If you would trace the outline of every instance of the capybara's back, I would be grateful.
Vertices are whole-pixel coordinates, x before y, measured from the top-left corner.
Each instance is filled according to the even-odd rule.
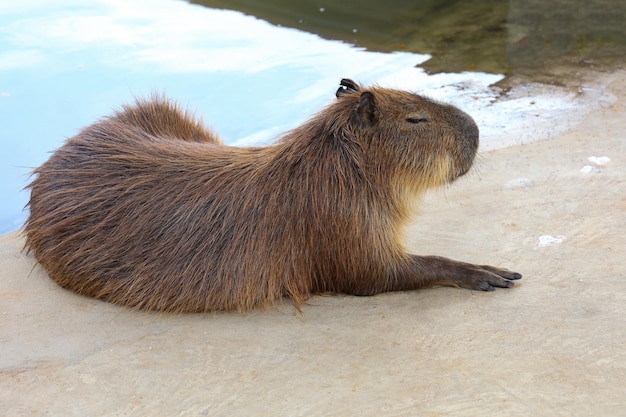
[[[400,231],[409,214],[412,199],[428,188],[452,181],[469,170],[478,146],[478,131],[472,119],[460,110],[407,92],[378,88],[363,89],[350,80],[343,80],[336,101],[301,126],[285,134],[275,145],[241,149],[223,145],[218,137],[162,96],[141,100],[89,126],[68,141],[34,172],[29,205],[30,213],[24,229],[27,247],[57,283],[76,292],[127,306],[151,310],[189,312],[238,309],[245,310],[290,295],[296,306],[316,292],[336,292],[363,295],[435,285],[453,285],[484,290],[510,286],[520,275],[498,268],[467,264],[438,257],[410,255],[401,246]]]

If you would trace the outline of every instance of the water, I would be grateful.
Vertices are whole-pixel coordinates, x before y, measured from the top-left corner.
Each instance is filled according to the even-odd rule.
[[[82,127],[134,97],[162,91],[195,111],[231,145],[267,144],[281,132],[294,127],[332,99],[341,77],[417,91],[455,104],[474,115],[481,129],[483,149],[532,140],[535,136],[525,128],[530,120],[537,132],[544,126],[568,127],[583,110],[578,89],[525,85],[508,91],[500,86],[524,72],[514,59],[501,60],[482,57],[475,49],[437,47],[439,40],[426,37],[426,29],[420,23],[436,15],[436,23],[456,15],[456,2],[425,2],[427,12],[412,6],[413,2],[395,1],[390,13],[374,2],[344,2],[341,8],[302,0],[295,9],[290,2],[227,2],[271,21],[277,25],[236,11],[209,8],[177,0],[96,0],[89,2],[78,0],[0,2],[0,197],[0,233],[18,229],[26,216],[22,209],[29,195],[21,189],[27,184],[29,170],[46,160],[50,152]],[[499,20],[501,5],[484,21]],[[585,87],[585,95],[595,94],[595,87]],[[504,14],[509,16],[514,8],[512,1]]]
[[[213,7],[237,9],[277,24],[316,33],[327,39],[336,39],[377,51],[405,51],[430,54],[433,58],[420,65],[430,73],[447,72],[479,71],[509,75],[506,82],[514,77],[519,81],[539,81],[573,86],[580,80],[577,73],[583,69],[624,67],[626,52],[626,2],[619,0],[477,0],[473,1],[447,0],[341,0],[300,0],[296,2],[288,0],[195,0],[192,2]]]

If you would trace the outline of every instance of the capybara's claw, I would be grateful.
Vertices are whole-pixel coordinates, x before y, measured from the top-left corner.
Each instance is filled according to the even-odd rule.
[[[458,279],[458,285],[464,288],[487,291],[492,291],[496,288],[510,288],[514,286],[513,280],[518,280],[522,278],[521,274],[507,270],[508,269],[494,267],[487,265],[473,266],[472,264]]]

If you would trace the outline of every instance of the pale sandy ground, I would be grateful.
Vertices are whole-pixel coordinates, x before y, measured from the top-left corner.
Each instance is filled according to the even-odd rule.
[[[605,76],[619,101],[591,113],[576,129],[552,139],[483,154],[481,171],[425,199],[419,222],[406,233],[411,247],[418,253],[433,253],[475,262],[504,265],[525,275],[514,289],[485,293],[443,288],[362,298],[346,296],[316,297],[298,315],[288,301],[267,311],[259,310],[244,315],[227,313],[168,316],[131,311],[65,291],[52,283],[32,259],[20,253],[23,240],[14,233],[0,238],[0,416],[580,416],[626,416],[626,182],[626,73]],[[606,156],[612,160],[595,174],[580,173],[589,156]],[[559,246],[536,247],[542,234],[565,237]],[[503,184],[520,177],[531,179],[534,186],[509,188]]]

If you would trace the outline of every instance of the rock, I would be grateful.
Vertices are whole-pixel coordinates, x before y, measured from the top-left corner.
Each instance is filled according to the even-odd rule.
[[[506,189],[529,188],[534,186],[534,182],[531,179],[527,178],[519,177],[521,178],[516,178],[509,181],[505,183],[503,187]]]

